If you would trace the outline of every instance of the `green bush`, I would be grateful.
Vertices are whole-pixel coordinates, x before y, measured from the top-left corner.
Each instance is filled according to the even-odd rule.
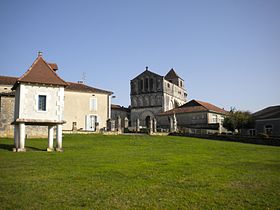
[[[258,137],[263,138],[269,138],[269,136],[265,133],[260,133],[256,136]]]

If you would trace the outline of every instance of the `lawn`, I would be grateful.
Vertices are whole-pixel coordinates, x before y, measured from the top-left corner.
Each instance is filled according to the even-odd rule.
[[[60,153],[55,152],[51,153],[46,152],[47,139],[27,139],[27,153],[14,153],[10,151],[13,143],[13,139],[0,139],[0,209],[245,209],[280,209],[280,147],[266,146],[198,139],[185,137],[133,136],[71,135],[65,135],[63,140],[64,152]]]

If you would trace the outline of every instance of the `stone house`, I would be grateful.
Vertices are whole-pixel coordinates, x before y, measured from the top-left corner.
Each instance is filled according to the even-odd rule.
[[[188,129],[189,132],[200,132],[211,133],[216,132],[220,133],[226,131],[222,126],[223,121],[225,116],[227,115],[227,111],[209,103],[196,100],[192,100],[187,103],[183,105],[178,107],[158,114],[157,118],[158,120],[158,124],[160,127],[172,130],[172,125],[175,121],[178,129],[184,130]]]
[[[130,81],[131,90],[130,94],[131,102],[131,124],[132,128],[140,127],[149,128],[152,121],[156,121],[156,117],[159,113],[164,112],[177,107],[187,102],[186,101],[187,93],[184,86],[184,80],[178,76],[174,69],[172,69],[164,76],[159,75],[151,71],[146,66],[146,70],[140,74]]]
[[[15,92],[14,119],[12,123],[14,124],[14,144],[15,146],[14,151],[20,152],[25,151],[25,146],[26,132],[25,125],[35,126],[43,126],[48,127],[48,136],[49,142],[48,151],[53,151],[53,141],[54,127],[56,127],[56,143],[57,141],[56,150],[58,151],[62,151],[62,124],[65,122],[63,118],[64,108],[64,89],[68,84],[58,76],[51,66],[45,61],[40,53],[39,53],[37,58],[28,70],[19,78],[16,81],[12,88]]]
[[[68,82],[69,86],[65,90],[65,117],[66,123],[63,128],[65,130],[76,130],[93,131],[97,131],[101,129],[106,129],[106,124],[107,120],[111,118],[111,113],[110,104],[112,92],[96,88],[79,83]]]
[[[111,118],[111,98],[112,92],[92,87],[79,82],[77,83],[68,81],[64,91],[64,119],[66,122],[63,126],[63,130],[72,130],[95,131],[99,129],[106,128],[106,121]],[[16,82],[18,78],[16,77],[0,76],[0,137],[13,137],[14,133],[13,131],[14,127],[11,123],[13,122],[15,99],[15,92],[11,90],[11,89]],[[46,137],[47,127],[43,126],[32,126],[26,125],[26,129],[27,137]],[[57,65],[52,63],[46,63],[52,68],[55,73],[58,69]]]
[[[255,120],[255,129],[250,129],[249,132],[250,135],[266,134],[270,136],[280,136],[280,105],[276,105],[278,106],[271,106],[263,109],[252,114]]]

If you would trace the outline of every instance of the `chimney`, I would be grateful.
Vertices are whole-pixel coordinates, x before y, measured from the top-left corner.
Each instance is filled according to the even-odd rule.
[[[42,56],[42,52],[40,51],[38,51],[38,57]]]
[[[84,84],[84,82],[83,81],[79,81],[76,83],[80,84]]]

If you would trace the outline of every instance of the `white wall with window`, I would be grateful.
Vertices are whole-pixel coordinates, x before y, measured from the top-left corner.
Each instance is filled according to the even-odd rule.
[[[108,118],[108,107],[109,99],[108,94],[103,94],[83,92],[69,91],[65,91],[65,108],[64,110],[66,123],[63,128],[65,130],[71,130],[73,127],[73,122],[75,122],[77,130],[93,130],[93,123],[92,125],[93,120],[98,122],[100,130],[106,126],[106,121]],[[94,120],[93,117],[88,117],[92,115],[98,116]]]
[[[25,84],[21,83],[20,86],[20,95],[21,95],[19,103],[15,106],[19,106],[20,111],[19,112],[19,116],[15,116],[18,118],[25,119],[52,120],[59,121],[63,120],[64,98],[64,87],[42,86],[38,86],[29,84]]]

